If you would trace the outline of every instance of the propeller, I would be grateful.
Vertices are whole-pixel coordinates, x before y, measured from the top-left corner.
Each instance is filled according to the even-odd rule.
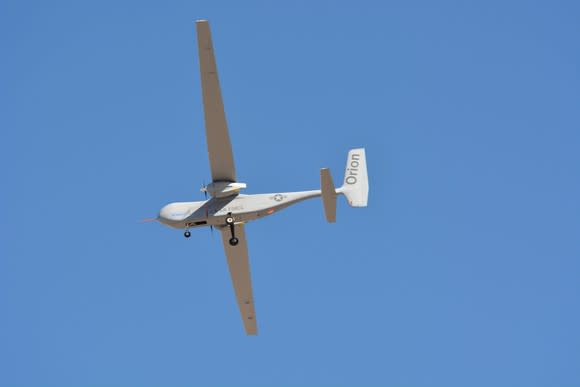
[[[204,193],[204,194],[206,201],[208,197],[207,190],[207,186],[204,181],[201,189],[199,190]]]
[[[152,222],[156,222],[159,220],[156,218],[146,218],[140,221],[141,224],[146,223]]]

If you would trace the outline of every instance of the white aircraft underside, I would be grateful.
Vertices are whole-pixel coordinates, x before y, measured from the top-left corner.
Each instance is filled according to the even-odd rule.
[[[198,20],[196,24],[200,65],[206,134],[212,181],[208,186],[201,189],[212,197],[204,201],[170,203],[162,208],[157,218],[158,221],[172,228],[185,229],[185,236],[189,237],[191,228],[213,226],[221,232],[224,248],[233,285],[245,330],[248,335],[257,335],[257,330],[244,223],[270,215],[291,205],[307,199],[322,197],[324,211],[327,221],[333,223],[336,218],[336,197],[342,193],[352,207],[363,207],[367,206],[368,184],[365,148],[351,149],[348,154],[343,185],[337,189],[334,185],[329,169],[321,169],[321,190],[247,195],[239,193],[247,184],[237,182],[233,155],[222,100],[209,25],[206,20]]]
[[[223,197],[214,197],[206,201],[186,202],[180,202],[170,203],[161,209],[159,219],[162,223],[174,228],[184,229],[210,225],[216,227],[224,226],[226,217],[230,214],[235,215],[235,223],[244,223],[264,217],[298,202],[311,198],[321,196],[321,190],[311,190],[311,191],[248,195],[240,194]]]

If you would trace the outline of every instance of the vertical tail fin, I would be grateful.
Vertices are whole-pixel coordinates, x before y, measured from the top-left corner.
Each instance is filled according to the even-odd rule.
[[[365,148],[358,148],[356,149],[351,149],[348,154],[343,185],[335,191],[345,195],[350,206],[353,207],[366,207],[368,200],[368,188],[369,190],[366,162]]]

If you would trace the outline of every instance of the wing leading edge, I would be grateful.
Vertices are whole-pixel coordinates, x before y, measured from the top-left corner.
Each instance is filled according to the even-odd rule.
[[[255,314],[254,304],[248,255],[247,243],[243,224],[235,224],[235,233],[239,243],[235,246],[229,245],[230,233],[229,228],[225,228],[221,230],[222,240],[235,293],[240,312],[244,325],[245,330],[247,335],[257,335],[257,324]]]
[[[220,181],[225,181],[236,182],[236,176],[232,150],[224,109],[218,76],[211,35],[208,21],[199,19],[196,23],[201,78],[203,99],[207,144],[212,178],[213,182]]]

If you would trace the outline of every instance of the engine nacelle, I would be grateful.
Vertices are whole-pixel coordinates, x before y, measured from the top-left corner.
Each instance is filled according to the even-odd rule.
[[[246,188],[246,184],[237,182],[217,181],[218,182],[213,182],[201,189],[214,197],[224,197],[236,194],[241,190]]]

